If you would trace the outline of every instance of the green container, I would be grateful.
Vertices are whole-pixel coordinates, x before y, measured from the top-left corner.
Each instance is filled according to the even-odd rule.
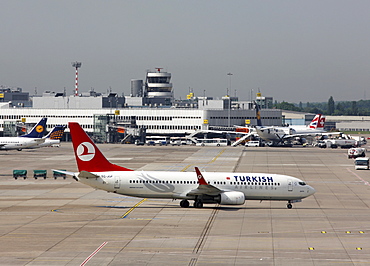
[[[39,178],[43,178],[46,179],[47,175],[47,170],[33,170],[34,176],[35,179]]]
[[[27,170],[13,170],[13,177],[16,179],[19,177],[26,179],[27,177]]]

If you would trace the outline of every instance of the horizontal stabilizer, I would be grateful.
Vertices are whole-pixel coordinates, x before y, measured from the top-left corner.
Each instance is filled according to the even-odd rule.
[[[84,179],[93,178],[97,178],[100,176],[87,171],[81,171],[78,175],[79,178],[86,178]]]
[[[74,172],[72,172],[61,170],[52,169],[52,171],[57,173],[64,174],[72,176],[75,176],[76,173]]]
[[[74,180],[75,179],[77,181],[79,181],[78,177],[77,177],[75,172],[71,172],[63,170],[58,170],[52,169],[52,171],[60,174],[63,174],[72,176]]]

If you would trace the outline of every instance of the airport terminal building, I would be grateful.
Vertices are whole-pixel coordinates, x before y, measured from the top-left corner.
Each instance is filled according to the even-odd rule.
[[[112,109],[108,108],[86,109],[48,108],[44,109],[40,108],[7,108],[3,106],[0,113],[0,130],[7,136],[6,131],[7,125],[14,125],[22,120],[28,123],[37,123],[43,116],[48,118],[47,126],[49,130],[56,125],[66,125],[70,122],[79,122],[86,131],[95,134],[98,129],[108,131],[108,127],[122,127],[126,129],[130,128],[139,130],[145,128],[147,134],[159,135],[164,134],[172,136],[190,134],[197,130],[204,130],[233,128],[233,125],[250,126],[256,125],[256,113],[254,109],[240,109],[236,110],[218,109],[171,108],[116,108]],[[267,125],[277,125],[281,124],[281,110],[267,109],[261,111],[261,117]]]

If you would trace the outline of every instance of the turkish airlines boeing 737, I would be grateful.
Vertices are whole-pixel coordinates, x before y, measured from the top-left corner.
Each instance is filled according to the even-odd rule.
[[[152,171],[135,171],[110,163],[77,122],[70,122],[69,126],[79,172],[76,173],[58,170],[54,171],[71,175],[78,181],[95,188],[123,195],[146,198],[156,198],[181,199],[180,206],[185,208],[189,206],[189,200],[194,200],[194,207],[199,208],[203,207],[203,203],[217,203],[223,205],[243,205],[246,200],[264,200],[287,201],[287,207],[292,209],[292,203],[299,202],[303,199],[315,193],[315,189],[308,185],[300,179],[290,176],[276,174],[254,173],[235,173],[207,172],[201,173],[199,169],[195,166],[195,172],[174,172]]]

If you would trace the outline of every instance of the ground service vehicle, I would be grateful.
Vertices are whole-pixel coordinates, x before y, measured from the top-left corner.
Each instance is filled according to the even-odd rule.
[[[369,168],[369,158],[367,157],[358,157],[357,159],[356,157],[355,164],[355,170],[368,170]]]
[[[350,158],[365,157],[365,150],[366,152],[365,148],[350,148],[348,151],[348,156],[349,160]]]
[[[226,139],[197,139],[196,147],[197,146],[218,146],[216,147],[223,146],[227,146],[228,144],[228,140]]]
[[[260,142],[258,141],[249,141],[245,143],[245,146],[248,147],[259,147],[260,146]]]

